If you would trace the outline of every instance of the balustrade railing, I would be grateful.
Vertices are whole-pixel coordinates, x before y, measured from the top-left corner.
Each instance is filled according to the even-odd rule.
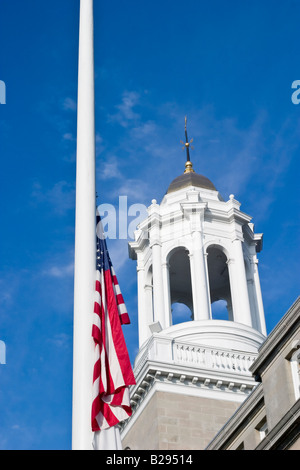
[[[184,343],[170,338],[163,337],[163,342],[158,338],[152,338],[145,348],[140,354],[135,364],[135,374],[138,375],[148,360],[156,362],[166,363],[170,363],[205,369],[228,372],[237,374],[252,375],[248,370],[257,357],[256,353],[238,351],[234,351],[219,347],[214,347],[202,345]]]
[[[227,371],[244,374],[249,372],[249,368],[256,358],[255,354],[248,353],[234,352],[223,349],[192,345],[182,344],[174,341],[173,346],[173,352],[174,362],[203,368]]]

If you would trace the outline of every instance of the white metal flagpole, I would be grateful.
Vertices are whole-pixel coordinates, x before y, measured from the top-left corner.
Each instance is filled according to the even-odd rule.
[[[76,196],[75,249],[74,284],[74,328],[73,351],[73,407],[72,430],[72,449],[77,450],[92,450],[93,434],[91,428],[91,414],[94,346],[91,334],[92,329],[95,281],[96,223],[95,157],[94,57],[93,4],[93,0],[80,0],[79,58],[78,69],[77,136]]]

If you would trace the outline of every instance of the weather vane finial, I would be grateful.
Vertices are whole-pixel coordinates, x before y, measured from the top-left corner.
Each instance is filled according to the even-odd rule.
[[[191,146],[191,144],[193,141],[193,139],[192,138],[189,142],[188,140],[187,129],[187,118],[185,115],[185,138],[186,142],[184,143],[181,139],[180,143],[183,144],[183,149],[186,149],[187,159],[185,166],[185,170],[184,173],[194,172],[192,163],[190,160],[190,155],[189,151],[190,147],[193,151],[193,146]]]

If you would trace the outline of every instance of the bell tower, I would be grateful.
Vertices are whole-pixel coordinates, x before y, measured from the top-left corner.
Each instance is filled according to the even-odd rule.
[[[256,234],[250,216],[240,210],[240,204],[232,194],[226,202],[209,179],[195,172],[190,157],[191,142],[188,138],[185,120],[185,146],[187,158],[184,173],[173,180],[160,204],[154,199],[148,209],[148,216],[139,226],[135,233],[135,240],[129,244],[129,256],[137,262],[138,295],[139,349],[135,362],[134,371],[137,383],[131,390],[133,416],[123,424],[122,435],[123,444],[134,450],[147,449],[203,449],[257,384],[248,369],[257,356],[258,348],[265,338],[266,330],[258,270],[257,254],[262,249],[262,234]]]

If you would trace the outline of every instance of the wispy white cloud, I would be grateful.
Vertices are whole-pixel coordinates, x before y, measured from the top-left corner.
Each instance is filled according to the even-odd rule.
[[[133,122],[140,118],[140,116],[134,109],[139,102],[140,94],[134,91],[125,91],[123,94],[121,103],[115,106],[117,112],[108,116],[108,120],[112,122],[117,122],[123,127],[127,127]]]
[[[13,300],[13,289],[8,287],[9,286],[4,286],[4,283],[2,279],[0,279],[0,307],[1,305],[5,305]]]
[[[69,276],[73,276],[74,268],[74,263],[72,262],[65,265],[54,265],[49,267],[43,271],[43,274],[51,277],[58,278],[64,278]]]
[[[142,177],[140,178],[128,178],[124,179],[121,183],[116,189],[112,191],[113,196],[117,197],[118,196],[127,196],[128,200],[132,203],[139,202],[145,200],[145,198],[150,197],[151,193],[151,185],[149,185],[147,181],[143,181]]]
[[[77,109],[77,105],[76,101],[72,98],[68,97],[66,97],[63,102],[62,106],[64,110],[76,111]]]
[[[14,304],[16,297],[16,293],[22,284],[23,277],[27,278],[29,273],[25,267],[23,267],[16,272],[16,270],[12,268],[3,268],[0,273],[0,318],[3,320],[8,314],[9,310]]]
[[[158,130],[155,122],[151,120],[139,123],[133,127],[130,131],[130,135],[132,139],[142,142],[149,137],[152,139],[156,134]]]
[[[122,174],[120,170],[120,164],[117,157],[115,156],[110,156],[108,160],[99,162],[99,163],[97,167],[97,177],[102,180],[112,179],[113,178],[117,178],[117,179],[122,177]]]
[[[48,189],[44,189],[40,183],[37,181],[33,184],[32,195],[32,200],[38,203],[46,203],[51,205],[53,210],[59,215],[63,215],[69,210],[74,208],[75,202],[75,190],[74,185],[69,183],[65,181],[60,181],[54,184],[52,188]]]
[[[103,151],[105,148],[102,136],[97,132],[96,135],[95,139],[96,149],[96,156],[100,155]]]
[[[52,338],[48,338],[47,341],[49,343],[53,346],[58,349],[68,349],[70,346],[71,340],[70,335],[69,335],[65,333],[56,333]]]
[[[65,133],[63,136],[63,140],[70,141],[72,142],[76,140],[76,139],[73,135],[72,133],[68,132],[69,133]]]

